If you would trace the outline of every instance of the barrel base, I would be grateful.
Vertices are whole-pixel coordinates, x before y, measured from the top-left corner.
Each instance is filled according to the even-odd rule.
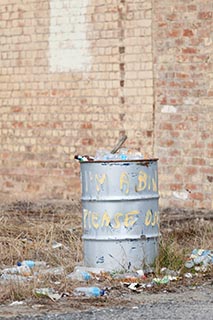
[[[115,240],[84,240],[84,265],[87,267],[91,267],[102,268],[107,271],[113,272],[133,271],[144,268],[144,267],[153,265],[158,254],[159,238],[153,237],[155,238],[139,239]]]

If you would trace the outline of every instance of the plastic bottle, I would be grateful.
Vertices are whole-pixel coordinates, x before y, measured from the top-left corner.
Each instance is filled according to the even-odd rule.
[[[76,269],[78,270],[73,270],[75,271],[67,275],[67,278],[74,280],[79,280],[79,281],[83,280],[87,281],[91,279],[92,278],[90,273],[83,271]]]
[[[84,295],[88,297],[96,297],[103,296],[105,292],[104,290],[97,287],[78,287],[74,289],[74,295]]]
[[[5,268],[7,269],[2,270],[2,274],[18,275],[19,274],[25,276],[29,276],[31,275],[31,271],[29,267],[26,265],[22,265],[24,266],[18,266],[10,268]]]
[[[17,267],[12,267],[10,268],[6,268],[2,270],[2,273],[5,274],[18,274],[19,272],[19,268]]]
[[[18,267],[23,266],[28,266],[29,268],[33,268],[35,266],[35,262],[31,260],[25,260],[21,262],[17,262],[17,265]]]
[[[12,281],[18,281],[16,282],[21,281],[21,282],[23,281],[27,281],[28,279],[27,277],[17,274],[10,274],[4,273],[6,274],[2,274],[0,277],[0,280],[4,281],[2,280],[9,281],[7,280]]]
[[[17,266],[28,266],[29,268],[38,267],[44,267],[46,266],[46,262],[42,261],[41,261],[25,260],[21,262],[17,262]]]
[[[100,275],[101,273],[105,273],[107,271],[103,268],[97,267],[92,267],[80,266],[76,266],[74,269],[74,271],[79,271],[84,272]]]

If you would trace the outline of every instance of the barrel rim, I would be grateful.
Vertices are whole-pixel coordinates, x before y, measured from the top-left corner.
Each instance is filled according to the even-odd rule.
[[[144,163],[148,163],[153,161],[157,161],[160,159],[158,158],[152,158],[150,159],[141,159],[125,160],[119,160],[121,159],[117,160],[92,160],[84,161],[80,162],[80,164],[91,163],[129,163],[127,162],[135,163],[140,162]]]

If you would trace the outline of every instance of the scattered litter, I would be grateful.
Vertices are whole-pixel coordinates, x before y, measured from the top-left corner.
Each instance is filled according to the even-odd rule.
[[[94,161],[104,161],[123,160],[140,160],[144,158],[142,154],[140,152],[136,151],[131,151],[127,149],[122,148],[119,153],[112,153],[108,150],[104,149],[97,150],[95,156],[95,157],[85,155],[81,156],[82,155],[77,155],[76,154],[75,159],[81,161],[79,162]]]
[[[15,306],[22,305],[26,302],[22,301],[15,301],[11,303],[10,302],[9,306]]]
[[[194,261],[192,260],[188,260],[190,261],[186,261],[185,266],[187,269],[190,269],[194,267]]]
[[[76,288],[75,288],[73,292],[75,294],[73,295],[79,296],[84,295],[82,296],[92,297],[96,297],[103,296],[105,294],[105,290],[101,289],[97,287],[78,287]]]
[[[143,270],[141,268],[140,270],[136,270],[136,272],[141,279],[145,280],[147,277],[145,275]]]
[[[98,161],[105,160],[130,160],[143,159],[143,155],[140,152],[136,151],[130,151],[130,150],[126,148],[121,148],[123,149],[120,149],[119,153],[112,153],[108,150],[104,149],[97,150],[95,155],[94,160]]]
[[[128,283],[124,284],[130,289],[135,292],[139,293],[143,291],[144,288],[146,288],[146,285],[144,284],[136,283],[126,284]]]
[[[2,270],[2,273],[5,274],[19,274],[25,276],[31,275],[31,271],[29,267],[27,266],[15,266],[17,267],[6,268]]]
[[[195,271],[199,272],[203,272],[204,273],[208,271],[208,266],[204,265],[200,266],[196,266],[194,267]]]
[[[52,268],[42,269],[38,271],[38,274],[42,274],[42,275],[46,274],[59,275],[64,274],[65,271],[63,267],[54,267]]]
[[[161,268],[160,272],[162,275],[173,276],[174,276],[174,277],[178,275],[178,272],[173,270],[171,270],[165,267]]]
[[[46,262],[42,261],[41,261],[25,260],[21,262],[17,262],[17,266],[26,266],[30,268],[39,267],[46,267]]]
[[[15,266],[10,268],[6,268],[1,271],[1,273],[7,275],[5,274],[15,275],[30,276],[32,274],[31,269],[26,265],[22,265],[24,266]]]
[[[106,270],[103,268],[93,267],[77,266],[74,269],[74,271],[78,271],[77,270],[84,272],[82,271],[87,272],[93,274],[99,275],[103,273],[106,273]]]
[[[69,248],[65,246],[61,243],[57,242],[55,241],[56,240],[52,241],[52,248],[55,249],[62,249],[62,248],[68,251],[69,249]]]
[[[94,157],[92,157],[85,155],[81,156],[83,155],[75,155],[74,159],[75,158],[77,160],[79,160],[79,162],[83,162],[92,161],[94,160]]]
[[[170,282],[168,281],[170,281],[168,276],[164,276],[163,278],[155,278],[151,281],[155,284],[166,284]]]
[[[66,278],[73,280],[77,280],[81,281],[83,280],[87,281],[91,279],[92,277],[90,273],[83,271],[81,271],[77,269],[78,270],[73,271],[72,273],[68,274]]]
[[[212,250],[194,249],[191,254],[189,258],[185,263],[185,267],[189,269],[194,268],[192,267],[199,266],[203,268],[196,268],[198,272],[198,270],[204,272],[206,272],[209,266],[211,266],[213,263],[213,252]]]
[[[30,281],[39,276],[48,274],[53,275],[61,275],[65,273],[64,268],[62,267],[56,267],[48,268],[46,262],[42,261],[25,260],[21,262],[18,262],[16,266],[8,268],[6,268],[0,271],[0,280],[5,281],[15,281],[17,282]]]
[[[130,150],[127,148],[121,148],[121,147],[127,138],[126,134],[119,139],[119,140],[115,146],[112,150],[104,149],[98,149],[96,152],[95,156],[81,155],[75,155],[75,159],[81,161],[79,162],[94,161],[104,161],[123,160],[140,160],[144,158],[144,157],[141,152],[140,152],[136,150]],[[116,151],[120,150],[119,151],[119,152]]]
[[[184,277],[189,279],[193,277],[191,273],[186,273],[185,272]]]
[[[8,281],[19,282],[28,281],[33,279],[32,277],[28,277],[15,274],[3,274],[0,276],[0,280],[3,281]]]
[[[87,281],[91,279],[94,279],[99,280],[104,277],[106,278],[109,277],[109,273],[104,270],[106,269],[100,268],[92,267],[76,266],[73,272],[67,275],[67,278],[72,280]]]
[[[171,281],[176,281],[179,279],[175,276],[167,275],[167,276],[162,277],[164,278],[154,278],[152,281],[153,283],[158,284],[166,284],[170,282]]]
[[[38,296],[44,296],[48,297],[53,301],[55,301],[59,300],[62,296],[63,295],[56,292],[56,291],[51,288],[42,288],[38,289],[35,289],[35,294]]]
[[[137,282],[141,279],[145,279],[147,277],[145,277],[143,272],[141,271],[143,270],[135,272],[129,273],[131,272],[125,273],[121,273],[115,274],[113,275],[113,279],[119,280],[123,282],[129,282],[133,283]]]
[[[52,242],[52,247],[53,249],[62,248],[63,246],[63,244],[61,243],[59,243],[55,241]]]

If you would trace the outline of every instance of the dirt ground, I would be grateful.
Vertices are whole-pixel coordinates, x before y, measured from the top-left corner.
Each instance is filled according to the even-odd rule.
[[[0,319],[19,317],[17,319],[29,317],[29,319],[36,315],[53,315],[74,312],[85,312],[92,310],[124,308],[125,309],[139,308],[141,304],[146,305],[159,303],[160,304],[166,303],[171,300],[181,301],[181,297],[194,300],[199,296],[202,303],[202,292],[207,290],[209,298],[213,294],[213,267],[206,272],[192,273],[190,277],[180,276],[174,281],[164,284],[149,286],[154,277],[160,277],[154,272],[147,273],[143,280],[125,278],[121,279],[114,279],[106,273],[87,282],[67,281],[65,275],[46,275],[30,282],[16,283],[12,281],[0,281]],[[75,265],[81,264],[83,258],[81,237],[82,233],[81,222],[81,207],[78,201],[70,203],[28,203],[24,202],[2,205],[0,211],[0,249],[1,257],[0,269],[13,266],[16,262],[26,259],[30,259],[46,261],[52,267],[63,267],[66,274],[72,271]],[[205,249],[212,249],[213,239],[213,212],[175,210],[168,209],[161,212],[161,229],[162,237],[172,236],[173,242],[177,241],[183,247],[190,249],[195,245],[206,245]],[[73,289],[78,286],[97,286],[105,289],[106,293],[103,297],[91,298],[73,295]],[[47,286],[53,288],[62,295],[56,302],[45,296],[38,296],[33,293],[35,288]],[[130,289],[129,285],[137,280],[135,290]],[[52,243],[62,244],[62,247],[53,249]]]

